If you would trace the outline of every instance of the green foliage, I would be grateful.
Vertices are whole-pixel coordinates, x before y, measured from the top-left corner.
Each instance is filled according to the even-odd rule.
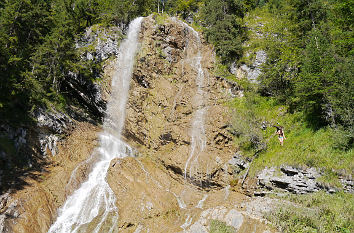
[[[299,68],[299,63],[298,59],[300,51],[297,47],[297,43],[296,38],[291,32],[295,26],[288,20],[280,20],[279,16],[275,16],[266,8],[258,9],[258,8],[248,15],[245,20],[254,30],[248,31],[248,35],[250,46],[247,51],[252,52],[261,49],[267,51],[267,58],[266,63],[263,67],[264,74],[259,77],[261,84],[260,92],[266,95],[276,96],[279,100],[289,102],[288,98],[292,91],[293,80]],[[263,36],[259,36],[259,31]]]
[[[99,16],[102,21],[108,24],[115,24],[115,25],[123,23],[126,24],[135,18],[139,16],[146,16],[154,12],[157,12],[157,0],[138,0],[134,1],[126,0],[99,0],[99,4],[100,10]]]
[[[340,170],[352,175],[354,165],[353,161],[354,157],[354,151],[350,149],[346,151],[340,150],[337,146],[341,139],[334,138],[335,134],[331,128],[324,128],[320,130],[314,131],[306,127],[299,116],[297,118],[293,116],[286,116],[295,119],[286,119],[290,122],[285,122],[285,132],[287,140],[285,140],[283,148],[280,146],[276,136],[269,140],[267,151],[261,154],[254,162],[254,170],[260,170],[267,166],[280,166],[284,164],[295,166],[300,166],[317,167],[327,173],[331,173],[333,168],[336,172]],[[272,129],[269,130],[273,133]]]
[[[16,154],[16,149],[13,141],[9,139],[6,137],[0,137],[0,148],[2,148],[6,154],[12,155],[12,156]]]
[[[285,164],[300,167],[304,166],[320,168],[328,178],[325,182],[340,187],[337,181],[339,172],[352,175],[354,170],[354,152],[351,146],[351,137],[349,133],[342,128],[338,128],[324,127],[318,130],[312,129],[307,122],[303,112],[299,112],[291,113],[286,105],[280,105],[275,98],[263,97],[254,93],[251,88],[242,98],[235,98],[229,105],[233,114],[232,127],[236,136],[234,141],[246,157],[253,157],[256,151],[261,151],[253,162],[250,172],[252,176],[265,167],[270,167],[274,166],[279,167]],[[272,125],[279,125],[284,126],[286,139],[283,146],[280,146],[279,142],[275,134],[275,129]]]
[[[169,16],[166,14],[165,13],[161,14],[156,14],[155,12],[155,20],[157,24],[161,25],[165,23],[166,23],[167,20]]]
[[[235,143],[243,150],[245,154],[251,157],[255,152],[266,149],[265,134],[263,133],[261,128],[262,122],[264,122],[268,119],[274,119],[274,114],[268,111],[269,112],[262,112],[269,106],[273,105],[272,101],[267,101],[266,99],[259,96],[250,91],[245,93],[245,97],[241,98],[235,98],[230,105],[233,111],[232,128],[236,136]],[[266,115],[271,113],[271,117]]]
[[[282,232],[335,232],[348,233],[353,231],[354,225],[354,218],[353,220],[354,212],[354,199],[352,194],[346,193],[327,194],[323,192],[319,192],[314,194],[300,195],[289,195],[283,198],[292,202],[294,204],[285,204],[279,209],[267,215],[267,219],[276,224],[276,226],[280,228]]]
[[[236,60],[241,57],[242,51],[242,44],[244,32],[242,27],[241,20],[245,13],[244,8],[241,2],[237,1],[229,0],[225,1],[219,0],[212,0],[210,1],[206,1],[204,5],[201,9],[201,17],[202,24],[205,28],[205,34],[208,41],[214,44],[216,51],[217,55],[221,57],[223,63],[229,63]]]
[[[31,122],[28,112],[42,105],[53,106],[65,106],[67,100],[71,98],[66,91],[62,91],[67,81],[69,71],[78,73],[82,78],[91,80],[94,73],[98,73],[101,69],[100,65],[89,61],[85,63],[81,61],[79,54],[75,51],[75,42],[86,27],[99,23],[107,24],[124,25],[137,16],[150,14],[157,7],[154,0],[138,0],[133,2],[126,0],[28,0],[13,0],[11,1],[1,1],[0,6],[0,108],[1,121],[10,124],[18,124]]]
[[[236,231],[236,229],[231,226],[226,225],[226,223],[218,220],[211,220],[210,223],[210,233],[235,233]]]
[[[0,9],[0,96],[0,101],[2,106],[0,109],[0,115],[4,116],[3,120],[7,121],[10,119],[14,121],[23,120],[23,112],[29,109],[27,98],[30,91],[27,87],[25,71],[31,69],[31,63],[28,59],[35,50],[37,45],[43,42],[43,37],[49,30],[51,23],[49,10],[51,1],[5,1]]]
[[[206,25],[211,27],[207,30],[207,38],[216,45],[218,54],[222,55],[224,61],[234,59],[240,55],[240,48],[241,24],[238,19],[244,14],[241,1],[228,1],[219,6],[220,0],[215,0],[206,3],[203,17],[198,16],[205,1],[199,0],[176,0],[172,1],[160,0],[138,0],[134,1],[126,0],[30,0],[24,1],[14,0],[0,2],[0,106],[1,120],[11,124],[18,122],[31,121],[28,113],[41,105],[54,106],[60,106],[64,108],[67,102],[76,103],[65,88],[69,80],[68,72],[74,72],[84,79],[93,80],[93,74],[100,72],[101,65],[91,61],[83,62],[75,48],[75,42],[88,26],[96,24],[126,26],[130,21],[138,16],[146,16],[158,10],[158,6],[166,12],[179,15],[184,18],[196,15],[196,19],[204,17]],[[220,22],[214,22],[207,11],[217,5],[216,15],[223,17]],[[251,6],[253,1],[246,1],[245,4]],[[195,23],[195,27],[201,27]]]
[[[185,19],[189,16],[193,16],[193,15],[199,8],[203,0],[175,0],[173,1],[167,1],[166,6],[168,12],[172,15],[179,15],[184,19]]]
[[[297,105],[304,109],[308,116],[315,118],[314,122],[321,122],[320,116],[329,118],[334,116],[329,115],[325,115],[328,110],[328,95],[333,87],[333,83],[335,78],[333,71],[333,65],[335,62],[330,42],[324,33],[316,29],[315,29],[310,32],[308,41],[304,53],[305,55],[302,64],[301,71],[295,81],[295,93],[296,101],[298,101]],[[323,119],[322,121],[326,122],[327,119]],[[333,120],[332,118],[327,120]]]
[[[354,133],[353,128],[353,95],[354,91],[352,43],[353,33],[351,29],[353,19],[349,17],[353,9],[353,5],[349,1],[327,0],[314,0],[278,1],[274,0],[267,3],[266,7],[257,10],[248,17],[253,19],[255,14],[259,15],[258,21],[264,23],[264,26],[259,28],[264,36],[257,45],[266,50],[268,57],[267,61],[263,68],[264,74],[260,77],[261,87],[260,92],[264,95],[270,95],[275,97],[279,100],[288,104],[292,110],[302,110],[306,113],[305,117],[312,127],[317,129],[330,124],[333,128],[343,127],[347,134],[353,135],[349,141],[353,142]]]

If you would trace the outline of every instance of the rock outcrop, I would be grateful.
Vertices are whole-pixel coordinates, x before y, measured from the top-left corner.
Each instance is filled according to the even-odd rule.
[[[226,101],[238,94],[237,85],[223,78],[213,76],[214,54],[212,48],[196,36],[192,28],[178,20],[170,18],[160,25],[150,16],[144,20],[140,36],[141,47],[131,85],[124,134],[126,141],[137,149],[139,156],[135,158],[112,160],[107,179],[116,196],[119,213],[118,226],[121,232],[159,232],[163,231],[174,232],[209,232],[212,220],[219,220],[241,232],[263,232],[270,229],[265,224],[243,212],[239,205],[248,197],[231,191],[229,183],[233,176],[233,165],[231,161],[237,149],[232,142],[232,132],[229,128],[230,113],[225,105]],[[201,109],[206,109],[204,116],[205,149],[192,154],[192,131],[195,114]],[[196,102],[195,96],[199,87],[197,78],[201,71],[196,68],[199,58],[205,80],[202,86],[203,98]]]
[[[246,52],[244,58],[248,61],[238,65],[235,61],[230,67],[230,72],[240,79],[244,78],[248,79],[249,82],[254,83],[258,83],[258,78],[262,73],[262,66],[266,63],[267,59],[267,52],[261,49],[256,49],[258,50],[253,49],[251,45],[247,43],[243,45]],[[254,43],[253,39],[254,40],[265,38],[264,37],[263,33],[258,29],[264,27],[263,23],[259,23],[255,25],[247,25],[251,35],[253,38],[251,43]]]
[[[193,30],[178,20],[169,19],[165,24],[158,25],[151,16],[144,20],[141,36],[142,41],[141,50],[137,58],[138,62],[133,77],[134,81],[131,85],[124,135],[127,139],[137,146],[143,154],[152,154],[168,170],[179,175],[183,180],[183,176],[188,177],[190,181],[207,188],[207,184],[214,184],[218,186],[226,186],[229,182],[228,178],[223,179],[223,166],[230,158],[236,149],[232,143],[232,135],[228,128],[230,116],[227,108],[223,105],[231,96],[227,85],[224,81],[212,76],[214,57],[212,48],[203,42],[199,44]],[[190,158],[190,164],[185,165],[191,154],[191,131],[193,120],[199,105],[193,100],[197,89],[196,81],[198,74],[196,67],[196,58],[200,52],[204,78],[204,84],[202,88],[204,92],[203,100],[203,108],[206,109],[204,125],[206,140],[206,147],[204,151]]]
[[[281,174],[277,175],[277,171],[275,168],[265,169],[257,176],[259,185],[269,190],[276,188],[283,189],[293,193],[300,194],[315,192],[321,190],[321,186],[316,182],[316,178],[320,177],[320,174],[314,169],[304,170],[286,166],[281,168]]]
[[[81,62],[84,66],[88,66],[91,77],[87,77],[79,72],[69,72],[62,88],[69,93],[72,98],[77,100],[80,105],[90,114],[82,116],[73,110],[73,118],[83,118],[87,120],[88,117],[93,119],[97,122],[102,121],[106,109],[107,97],[106,89],[108,80],[101,78],[102,74],[101,70],[96,68],[105,61],[108,64],[107,60],[118,55],[119,53],[118,48],[123,36],[122,29],[117,27],[106,28],[96,25],[87,29],[84,35],[77,41],[76,46],[77,52],[81,58]]]
[[[47,232],[50,226],[56,218],[57,211],[64,202],[67,195],[71,194],[86,177],[94,160],[93,158],[89,156],[97,145],[97,136],[98,128],[87,123],[79,123],[69,137],[64,141],[58,142],[58,152],[55,156],[51,158],[52,162],[43,168],[42,172],[33,173],[29,176],[25,176],[23,187],[17,187],[16,185],[0,196],[0,232],[12,233],[13,232]]]
[[[296,194],[303,194],[315,192],[323,190],[329,193],[333,193],[342,190],[345,192],[353,193],[353,180],[345,178],[341,178],[340,181],[342,184],[343,188],[337,188],[326,185],[319,181],[319,179],[322,175],[318,169],[312,168],[303,169],[290,166],[284,166],[279,169],[273,168],[266,168],[259,173],[257,177],[259,187],[260,187],[269,191],[287,191]],[[262,192],[257,191],[256,193],[257,195],[262,194]]]
[[[264,50],[260,50],[255,52],[255,58],[251,65],[243,64],[238,68],[235,67],[235,65],[230,68],[230,71],[238,77],[241,78],[247,78],[250,82],[255,83],[259,82],[257,81],[258,77],[262,74],[262,65],[266,62],[267,56],[267,55]],[[246,54],[246,57],[251,56],[248,54]]]
[[[172,175],[166,170],[162,168],[158,168],[158,163],[150,158],[145,157],[143,158],[130,158],[112,161],[107,179],[116,195],[119,212],[118,228],[120,232],[159,232],[163,231],[170,232],[209,232],[212,221],[217,220],[231,227],[238,232],[256,232],[263,233],[272,231],[261,218],[250,214],[245,208],[245,204],[251,200],[250,198],[241,194],[231,191],[227,188],[219,190],[204,191],[187,182],[181,182],[176,175]]]

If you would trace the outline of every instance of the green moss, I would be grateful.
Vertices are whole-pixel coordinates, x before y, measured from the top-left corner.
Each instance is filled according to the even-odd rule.
[[[231,226],[229,226],[224,222],[217,220],[211,220],[210,225],[210,233],[235,233],[236,231],[236,229]]]

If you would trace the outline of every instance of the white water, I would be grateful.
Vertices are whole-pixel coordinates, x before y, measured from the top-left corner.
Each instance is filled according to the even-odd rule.
[[[205,194],[203,197],[198,203],[196,207],[197,208],[198,208],[202,209],[203,207],[203,205],[208,196],[208,194]]]
[[[183,230],[184,233],[189,225],[190,226],[192,222],[193,218],[189,215],[187,215],[187,217],[183,225],[180,226]]]
[[[201,41],[198,33],[190,26],[183,22],[179,21],[181,23],[187,28],[192,32],[193,36],[196,41],[195,48],[193,48],[197,50],[197,54],[191,57],[192,62],[191,64],[196,72],[197,73],[195,83],[196,81],[197,91],[193,99],[193,104],[197,109],[193,117],[191,132],[191,147],[188,159],[187,159],[184,170],[184,175],[185,179],[188,177],[193,179],[193,174],[197,173],[199,162],[198,164],[198,160],[200,153],[204,151],[206,147],[206,140],[204,124],[204,117],[206,109],[205,109],[203,100],[204,96],[204,83],[205,79],[203,70],[201,62],[202,60],[202,56],[200,50],[201,45]],[[187,174],[187,170],[190,163],[189,176]],[[191,164],[191,160],[194,156],[194,159]],[[190,45],[187,46],[190,47]]]
[[[133,150],[120,139],[125,119],[125,110],[128,97],[129,87],[133,69],[134,59],[138,46],[138,35],[140,30],[140,26],[143,18],[138,18],[130,23],[127,39],[121,43],[116,72],[112,80],[112,90],[111,99],[107,106],[107,115],[104,121],[104,131],[100,136],[100,145],[97,149],[98,153],[96,153],[99,157],[90,174],[87,181],[82,184],[71,196],[69,196],[64,204],[59,210],[58,217],[56,221],[49,230],[50,233],[87,232],[111,232],[116,231],[116,226],[118,218],[118,211],[115,205],[116,200],[113,192],[106,181],[106,177],[110,162],[115,158],[121,158],[133,155]]]

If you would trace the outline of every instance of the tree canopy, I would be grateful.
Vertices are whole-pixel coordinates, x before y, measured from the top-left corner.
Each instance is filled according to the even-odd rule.
[[[21,121],[26,114],[40,104],[66,102],[67,96],[60,90],[70,71],[79,71],[85,73],[85,66],[79,65],[79,58],[75,52],[75,42],[89,25],[97,24],[126,26],[134,17],[148,15],[159,10],[188,19],[192,18],[195,24],[199,24],[204,32],[207,40],[215,46],[215,50],[223,63],[229,64],[242,56],[242,45],[246,39],[246,27],[243,23],[243,18],[248,11],[258,7],[267,8],[269,12],[279,18],[278,39],[267,45],[268,60],[263,69],[265,74],[260,78],[261,92],[274,97],[289,104],[293,109],[308,112],[309,119],[322,125],[342,126],[353,133],[353,37],[353,11],[354,5],[352,0],[175,0],[93,0],[6,0],[0,2],[0,108],[1,120],[8,123]]]

